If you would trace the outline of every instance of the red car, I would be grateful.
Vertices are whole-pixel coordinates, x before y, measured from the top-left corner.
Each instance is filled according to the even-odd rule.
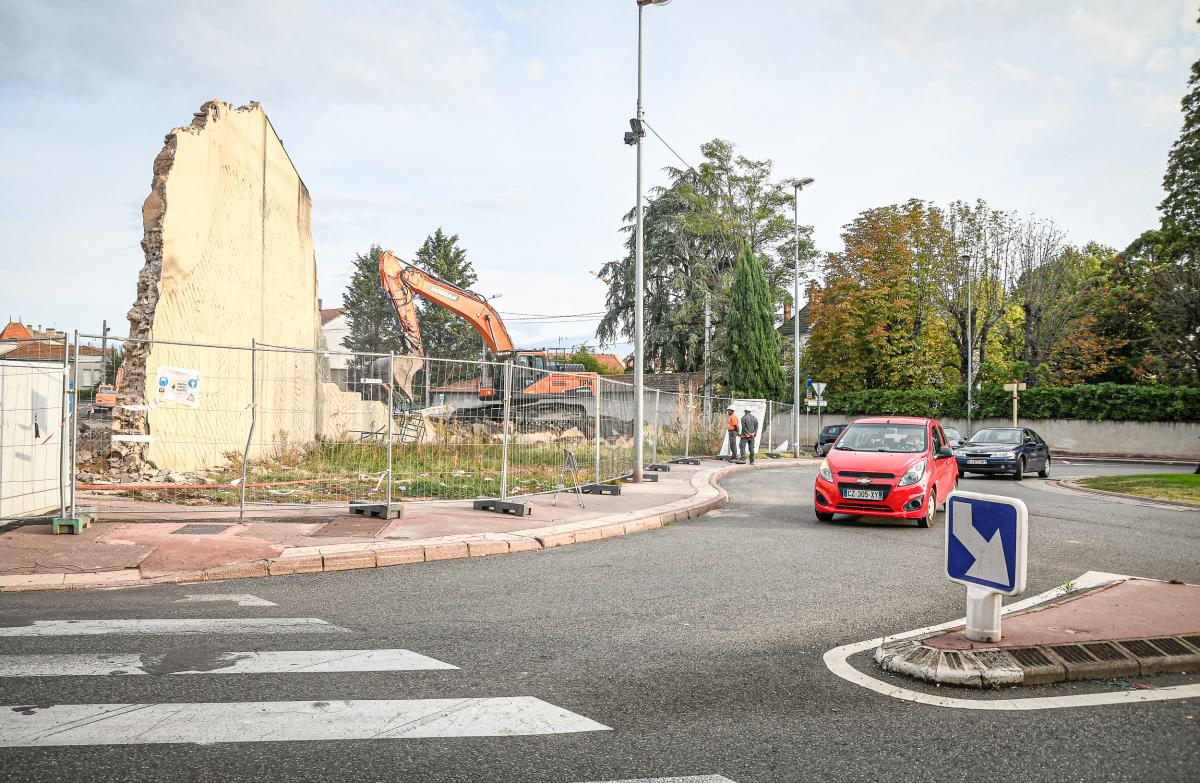
[[[936,506],[955,488],[959,477],[957,461],[939,422],[931,419],[906,417],[875,417],[856,420],[843,431],[820,466],[814,489],[814,503],[817,519],[830,522],[836,513],[918,520],[919,527],[930,527],[934,522]]]

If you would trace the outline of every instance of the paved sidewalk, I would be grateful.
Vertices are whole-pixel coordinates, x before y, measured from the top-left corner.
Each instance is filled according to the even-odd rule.
[[[1136,677],[1169,672],[1200,672],[1200,586],[1105,574],[1106,578],[1058,594],[1046,602],[1002,618],[1002,641],[983,644],[966,639],[962,627],[881,643],[874,659],[885,670],[940,684],[985,688],[1004,685],[1036,685],[1068,681]]]
[[[437,560],[529,551],[638,532],[698,516],[727,504],[727,495],[716,483],[722,476],[752,468],[709,459],[698,466],[673,465],[656,483],[624,484],[620,495],[584,495],[585,508],[579,508],[575,494],[541,495],[520,498],[534,507],[531,516],[523,517],[472,510],[471,501],[406,504],[403,518],[386,522],[351,514],[321,518],[302,511],[239,522],[228,518],[181,519],[164,514],[150,520],[98,521],[80,535],[52,535],[49,525],[31,525],[0,535],[0,591],[126,586],[140,583],[191,582],[388,566]],[[818,460],[760,459],[755,469],[794,467],[818,463]],[[180,534],[179,529],[198,523],[228,525],[216,534]]]

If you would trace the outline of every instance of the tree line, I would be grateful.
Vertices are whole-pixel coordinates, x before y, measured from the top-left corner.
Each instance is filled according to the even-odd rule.
[[[1089,383],[1200,385],[1200,62],[1195,63],[1182,102],[1184,125],[1168,156],[1160,225],[1141,234],[1121,251],[1095,242],[1073,246],[1053,220],[998,209],[981,200],[940,205],[921,199],[867,209],[842,230],[843,250],[817,256],[811,245],[811,227],[801,227],[798,240],[789,217],[794,197],[788,181],[772,179],[773,162],[736,155],[733,143],[718,139],[702,146],[703,163],[695,169],[667,169],[669,183],[652,191],[645,214],[645,365],[652,370],[694,371],[709,367],[728,392],[787,398],[789,381],[778,370],[791,364],[791,340],[764,326],[762,311],[777,312],[789,299],[796,241],[806,268],[814,257],[819,280],[807,286],[811,329],[800,369],[843,390],[947,388],[972,382],[982,384],[1021,380],[1032,386],[1062,387]],[[625,257],[605,264],[599,276],[609,284],[606,315],[596,334],[603,343],[633,335],[633,211],[624,217]],[[767,284],[760,287],[748,268],[756,268]],[[759,314],[753,320],[740,317],[751,309]]]

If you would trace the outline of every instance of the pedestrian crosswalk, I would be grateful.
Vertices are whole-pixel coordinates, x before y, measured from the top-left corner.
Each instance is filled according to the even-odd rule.
[[[97,676],[120,675],[199,674],[233,674],[363,672],[458,669],[452,665],[405,649],[381,649],[377,650],[339,650],[225,652],[187,651],[182,654],[154,655],[114,653],[19,655],[0,655],[0,677]]]
[[[381,699],[344,700],[332,689],[327,700],[290,700],[202,702],[169,702],[171,676],[151,687],[164,693],[164,701],[153,703],[15,704],[0,705],[0,747],[24,747],[183,743],[230,743],[454,737],[505,737],[607,731],[606,725],[529,695],[503,695],[463,698]],[[242,617],[208,618],[165,617],[148,619],[95,618],[35,620],[26,624],[0,626],[0,692],[8,692],[2,681],[9,678],[102,677],[185,675],[200,677],[211,675],[308,674],[427,671],[452,677],[459,667],[408,649],[369,649],[230,651],[204,649],[204,636],[243,635],[285,635],[289,638],[334,634],[351,641],[355,631],[312,617]],[[167,653],[91,652],[16,654],[5,646],[21,641],[21,650],[62,637],[90,637],[107,644],[113,639],[146,636],[181,638],[180,648]],[[178,602],[184,604],[224,601],[250,611],[276,604],[242,594]],[[290,690],[284,685],[271,693],[284,694]]]

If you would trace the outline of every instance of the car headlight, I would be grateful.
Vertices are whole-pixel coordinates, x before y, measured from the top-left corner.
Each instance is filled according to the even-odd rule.
[[[825,480],[832,483],[833,479],[832,473],[828,465],[828,461],[824,459],[819,468],[819,476]]]
[[[916,483],[922,479],[925,473],[927,464],[927,460],[921,460],[908,469],[899,482],[899,486],[906,486]]]
[[[1016,457],[1016,453],[1012,451],[1007,451],[1009,452],[1004,452],[997,455],[1003,458],[1008,459],[1012,459]]]

